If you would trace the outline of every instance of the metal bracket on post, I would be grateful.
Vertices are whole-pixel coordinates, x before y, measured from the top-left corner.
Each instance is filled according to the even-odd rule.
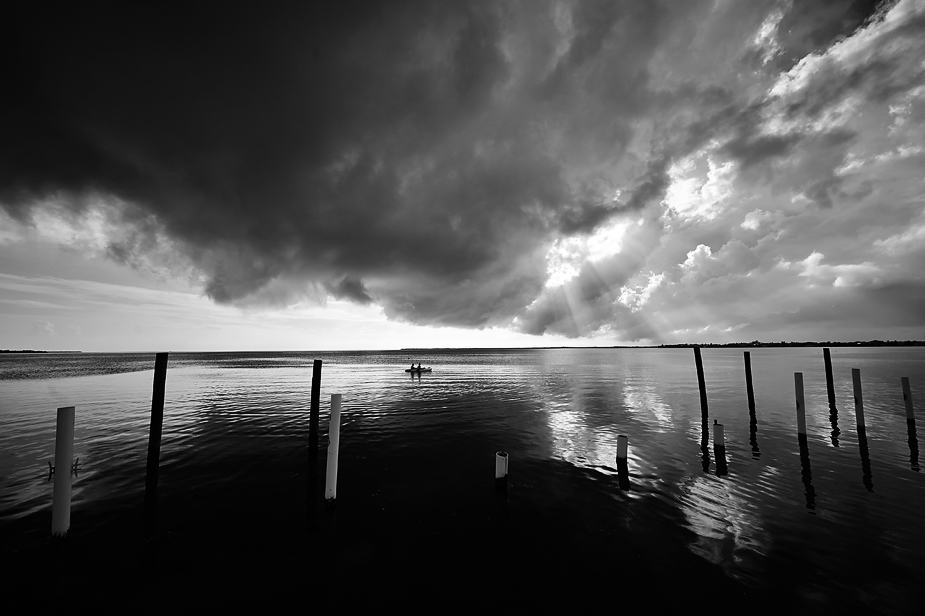
[[[78,456],[73,464],[72,463],[71,470],[72,474],[76,477],[78,477],[78,471],[80,470],[79,463],[79,458]],[[48,461],[49,471],[47,481],[50,481],[54,475],[55,471],[55,467],[50,460]]]

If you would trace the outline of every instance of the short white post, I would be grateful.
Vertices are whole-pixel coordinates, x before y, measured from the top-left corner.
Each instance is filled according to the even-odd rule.
[[[914,412],[911,391],[910,382],[908,377],[901,377],[901,382],[907,420],[914,420]]]
[[[52,517],[52,535],[58,537],[65,537],[70,527],[71,497],[71,480],[75,418],[75,406],[57,408],[55,451],[55,466]]]
[[[509,466],[509,455],[503,451],[497,451],[495,459],[495,482],[497,490],[506,490],[507,486],[507,478]]]
[[[723,424],[718,424],[717,420],[714,420],[713,433],[714,447],[718,449],[725,449],[724,438],[724,428]]]
[[[618,475],[618,483],[620,488],[624,490],[629,490],[630,488],[627,457],[628,453],[628,438],[624,435],[618,435],[617,444],[617,451],[616,460]]]
[[[339,438],[340,420],[342,401],[342,394],[332,394],[331,399],[331,409],[329,431],[329,443],[327,455],[326,481],[325,496],[326,502],[333,503],[336,498],[336,491],[339,447]]]
[[[865,420],[864,416],[860,369],[852,369],[852,374],[855,403],[855,410],[858,429],[866,429]]]
[[[803,376],[801,372],[796,372],[794,375],[794,379],[796,402],[796,406],[798,426],[798,434],[806,435],[805,405],[804,398]]]

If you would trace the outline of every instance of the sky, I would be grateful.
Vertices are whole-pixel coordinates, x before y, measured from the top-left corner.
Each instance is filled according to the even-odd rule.
[[[158,3],[58,7],[30,2],[4,13],[0,50],[0,348],[102,351],[161,350],[335,350],[428,347],[593,346],[796,340],[924,339],[925,319],[925,0],[780,0],[338,2],[186,4],[181,11]]]

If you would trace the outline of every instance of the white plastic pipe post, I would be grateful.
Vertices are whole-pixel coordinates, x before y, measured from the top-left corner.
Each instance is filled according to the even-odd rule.
[[[500,480],[506,479],[508,472],[508,467],[509,457],[507,453],[502,451],[496,452],[495,479]]]
[[[855,405],[855,409],[857,424],[858,428],[865,428],[865,423],[860,373],[860,369],[852,369],[852,376],[854,391]]]
[[[794,373],[794,374],[794,379],[796,402],[796,406],[798,426],[798,434],[806,435],[805,407],[804,398],[803,375],[799,372]]]
[[[617,452],[617,458],[625,461],[627,459],[628,447],[628,438],[624,435],[618,435]]]
[[[336,499],[337,470],[338,464],[339,440],[340,419],[342,400],[342,394],[332,394],[331,399],[331,410],[329,432],[329,444],[327,456],[326,484],[325,493],[325,497],[327,501],[332,501]]]
[[[725,445],[724,442],[724,426],[720,424],[714,419],[713,432],[714,447],[724,449]]]
[[[907,420],[914,420],[914,412],[911,391],[910,382],[908,377],[901,377],[901,382]]]
[[[71,480],[75,418],[75,406],[57,408],[55,451],[55,466],[51,532],[53,536],[63,537],[67,534],[70,524],[71,500]]]

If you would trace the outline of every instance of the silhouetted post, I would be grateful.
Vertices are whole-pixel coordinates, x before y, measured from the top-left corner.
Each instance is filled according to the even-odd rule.
[[[798,426],[798,433],[802,435],[806,435],[805,405],[804,400],[803,374],[797,371],[794,375],[794,379],[796,402],[796,407]]]
[[[314,359],[313,366],[310,400],[309,434],[308,453],[309,458],[308,473],[308,485],[309,505],[313,508],[315,504],[318,468],[319,435],[320,391],[322,360]]]
[[[717,462],[717,475],[723,475],[727,474],[727,464],[725,456],[725,450],[724,427],[723,425],[714,420],[713,431],[714,452]]]
[[[862,464],[862,481],[865,487],[869,492],[873,492],[872,475],[869,453],[868,442],[866,435],[866,430],[863,428],[859,428],[858,433],[859,451]]]
[[[750,353],[751,352],[745,351],[744,356],[746,376],[746,381],[748,401],[748,406],[750,414],[754,414],[755,410],[755,404],[751,366]]]
[[[852,369],[852,376],[854,392],[856,420],[859,433],[866,429],[864,414],[860,370],[858,369]]]
[[[145,494],[145,532],[147,537],[153,537],[156,523],[157,491],[159,476],[159,457],[162,432],[168,352],[156,353],[152,397],[152,401],[146,469]]]
[[[617,453],[616,458],[618,474],[618,480],[620,488],[627,491],[630,487],[628,471],[628,463],[627,459],[628,453],[628,438],[624,435],[618,435],[617,446]]]
[[[708,417],[708,405],[701,352],[700,347],[695,346],[694,348],[695,360],[698,380],[702,417]]]
[[[509,455],[503,451],[497,451],[495,457],[495,484],[497,492],[505,492],[507,489],[507,480],[509,459]]]
[[[830,408],[834,410],[836,407],[836,402],[831,357],[829,348],[824,348],[823,350],[828,400]]]
[[[340,422],[342,399],[342,394],[332,394],[331,399],[331,409],[329,429],[329,445],[327,455],[326,482],[325,499],[328,504],[333,505],[336,498],[336,492],[339,446],[339,438]]]
[[[55,537],[66,537],[70,524],[71,500],[71,476],[75,419],[75,406],[57,408],[56,425],[54,485],[52,509],[52,521],[51,534]]]
[[[901,377],[901,383],[907,421],[910,420],[914,420],[914,412],[911,391],[910,382],[908,377]]]

